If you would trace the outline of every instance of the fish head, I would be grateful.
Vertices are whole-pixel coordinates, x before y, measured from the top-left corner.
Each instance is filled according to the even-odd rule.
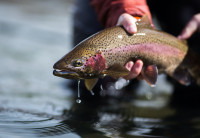
[[[86,43],[84,43],[75,47],[72,51],[67,54],[62,58],[54,64],[53,68],[54,68],[53,74],[56,76],[61,77],[68,79],[89,79],[101,77],[102,74],[101,74],[104,69],[106,68],[105,59],[102,55],[101,51],[96,51],[95,47],[90,44]]]

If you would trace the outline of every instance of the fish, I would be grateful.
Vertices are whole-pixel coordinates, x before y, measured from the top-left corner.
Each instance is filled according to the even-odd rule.
[[[99,78],[104,78],[105,76],[109,76],[115,78],[119,78],[127,75],[131,72],[125,68],[125,64],[130,61],[134,62],[139,59],[143,61],[143,66],[142,70],[140,74],[145,81],[151,86],[155,86],[157,80],[158,74],[164,73],[168,75],[176,80],[180,83],[184,85],[189,85],[194,79],[200,86],[200,66],[199,62],[200,56],[196,53],[190,48],[185,40],[181,40],[174,36],[170,34],[156,29],[152,26],[150,21],[147,15],[146,15],[136,22],[137,29],[137,33],[133,34],[129,34],[122,26],[117,26],[105,29],[87,38],[81,42],[71,51],[54,64],[53,69],[54,67],[53,75],[67,79],[85,80],[85,85],[88,90],[92,90],[96,84]]]

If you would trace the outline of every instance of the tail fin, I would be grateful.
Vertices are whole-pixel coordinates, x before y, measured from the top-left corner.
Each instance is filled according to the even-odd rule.
[[[190,74],[195,81],[196,81],[197,85],[199,85],[200,87],[200,60],[199,62],[200,58],[200,55],[196,53],[190,49],[189,50],[186,57],[187,61],[187,65],[186,65]]]
[[[189,69],[190,75],[191,73],[192,78],[194,78],[198,86],[199,85],[200,87],[200,64],[196,64],[195,66],[194,64],[194,67]]]

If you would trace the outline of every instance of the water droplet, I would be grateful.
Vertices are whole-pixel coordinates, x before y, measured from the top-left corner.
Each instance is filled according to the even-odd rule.
[[[81,100],[79,99],[76,100],[77,103],[81,103]]]
[[[89,76],[94,76],[94,74],[89,74]]]
[[[90,92],[93,97],[95,94],[95,93],[91,90]]]
[[[103,88],[103,87],[102,83],[100,87],[101,89],[100,94],[101,96],[105,96],[106,94]]]
[[[76,101],[77,103],[81,103],[80,96],[80,80],[78,80],[78,99]]]
[[[80,98],[80,80],[78,80],[78,98]]]
[[[129,84],[129,81],[128,81],[123,78],[119,78],[115,83],[115,84],[114,86],[116,90],[120,90],[121,89]]]
[[[100,87],[102,91],[104,90],[103,87],[102,83]]]
[[[149,85],[152,87],[156,87],[156,85],[154,84]]]

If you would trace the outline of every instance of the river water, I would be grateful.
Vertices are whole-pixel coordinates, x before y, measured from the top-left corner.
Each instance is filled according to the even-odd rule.
[[[0,3],[0,89],[0,138],[25,138],[29,137],[76,138],[82,137],[87,138],[100,138],[109,137],[120,138],[143,137],[200,137],[200,110],[192,109],[191,108],[182,110],[169,105],[171,95],[173,88],[168,82],[164,81],[165,76],[161,74],[156,88],[151,88],[143,82],[138,86],[138,84],[133,85],[130,89],[117,90],[112,86],[107,90],[93,96],[89,93],[85,94],[81,93],[81,104],[76,103],[77,95],[77,82],[66,80],[56,77],[52,75],[52,67],[55,62],[72,48],[72,18],[74,5],[72,0],[1,0]]]

